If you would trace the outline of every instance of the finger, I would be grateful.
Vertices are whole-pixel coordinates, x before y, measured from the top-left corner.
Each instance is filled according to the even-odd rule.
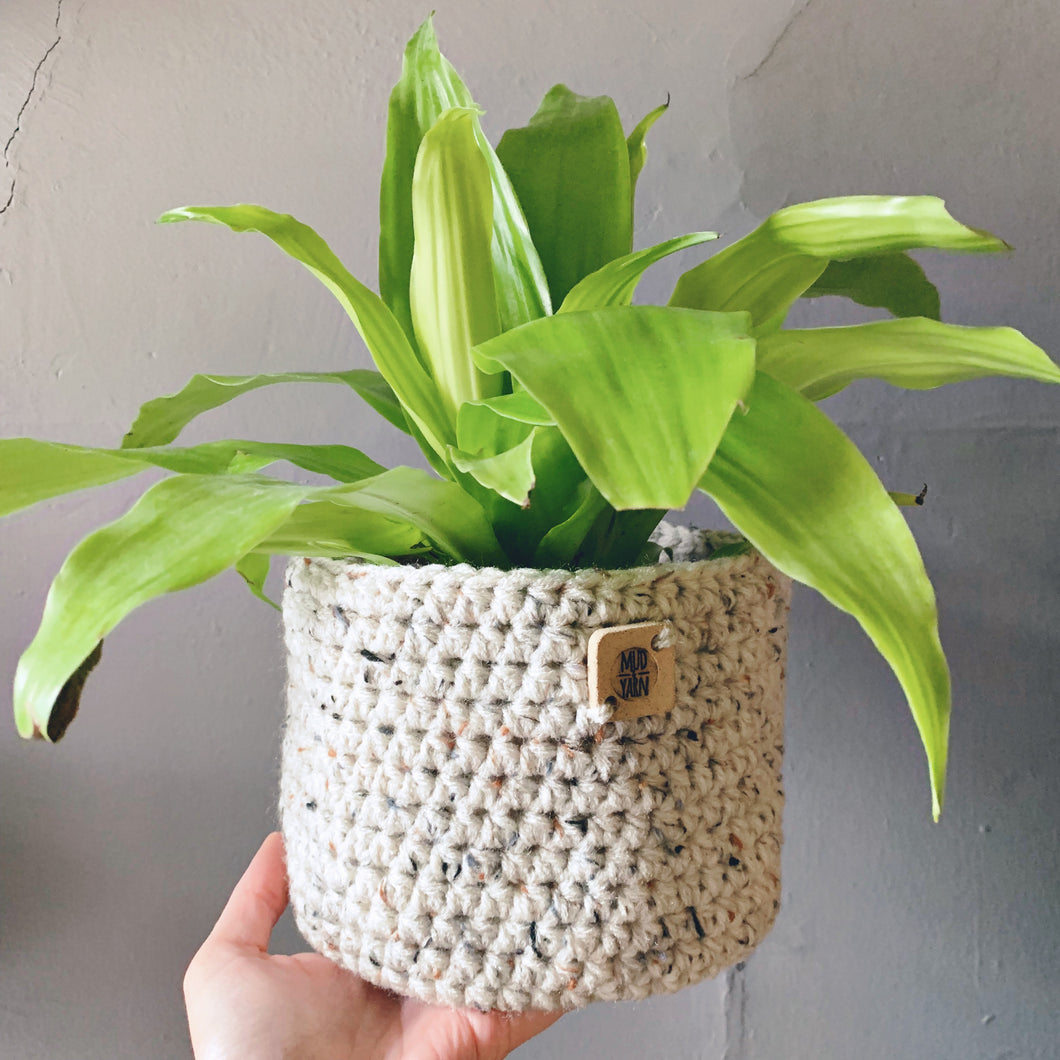
[[[441,1027],[451,1031],[452,1056],[474,1056],[482,1060],[500,1060],[557,1021],[563,1012],[534,1010],[516,1013],[498,1011],[454,1010],[423,1005],[424,1020],[430,1025],[432,1043],[437,1042]]]
[[[282,837],[279,832],[273,832],[265,840],[233,891],[210,936],[211,941],[255,948],[262,952],[266,952],[272,930],[287,906],[289,898]]]
[[[504,1052],[499,1056],[505,1056],[552,1025],[564,1014],[560,1011],[545,1011],[533,1010],[504,1017]]]

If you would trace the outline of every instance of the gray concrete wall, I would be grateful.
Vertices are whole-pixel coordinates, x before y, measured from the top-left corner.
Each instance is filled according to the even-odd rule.
[[[896,489],[931,484],[930,505],[910,515],[941,599],[942,630],[955,676],[955,707],[949,801],[942,823],[933,827],[918,740],[895,682],[853,622],[807,591],[797,593],[790,659],[784,906],[775,931],[744,968],[667,1000],[591,1009],[570,1017],[519,1055],[732,1060],[1050,1059],[1060,1054],[1060,896],[1057,835],[1060,794],[1056,392],[1027,383],[985,382],[924,395],[864,384],[827,405]],[[327,293],[257,237],[151,223],[164,208],[188,202],[260,201],[317,225],[357,275],[374,284],[377,194],[387,96],[403,44],[430,6],[405,0],[184,0],[3,0],[0,20],[0,404],[1,433],[116,445],[142,400],[178,389],[195,370],[234,373],[367,365],[367,355]],[[614,95],[630,123],[671,93],[673,108],[654,130],[638,208],[638,245],[704,226],[739,236],[770,211],[795,200],[852,192],[939,193],[960,217],[1001,234],[1018,249],[1008,260],[925,256],[951,322],[1012,324],[1060,354],[1058,180],[1060,176],[1060,9],[1053,0],[681,0],[512,3],[454,0],[436,18],[442,45],[487,107],[488,133],[525,120],[552,82]],[[180,977],[234,881],[272,822],[283,680],[276,619],[231,576],[145,608],[111,637],[76,724],[58,747],[25,744],[0,723],[0,1055],[17,1060],[187,1057]],[[50,503],[0,526],[0,678],[6,684],[35,627],[50,578],[75,540],[131,503],[138,484]],[[387,462],[416,458],[353,400],[321,387],[254,394],[196,424],[187,436],[346,441]],[[679,265],[666,262],[643,292],[663,298]],[[855,320],[846,308],[820,304],[805,321]],[[300,945],[288,923],[279,944]],[[712,519],[705,503],[688,518]]]

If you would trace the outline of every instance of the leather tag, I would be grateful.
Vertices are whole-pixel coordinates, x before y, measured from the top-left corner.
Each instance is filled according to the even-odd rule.
[[[611,708],[610,720],[624,720],[672,710],[675,698],[674,651],[672,647],[653,647],[653,641],[667,629],[663,623],[649,622],[597,630],[590,637],[588,647],[588,680],[590,697],[596,706],[607,706]]]

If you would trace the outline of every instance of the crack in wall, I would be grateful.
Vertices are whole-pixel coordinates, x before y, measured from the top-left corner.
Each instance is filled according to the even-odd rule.
[[[18,179],[17,170],[15,170],[10,158],[11,150],[21,130],[22,119],[36,93],[38,80],[42,70],[49,57],[63,39],[59,26],[62,13],[63,0],[56,0],[55,38],[48,47],[34,69],[28,92],[17,113],[14,127],[4,146],[2,156],[5,170],[12,170],[10,191],[6,201],[0,208],[0,215],[6,212],[13,203]]]
[[[769,63],[780,46],[797,22],[808,10],[814,0],[803,0],[800,6],[792,11],[778,34],[761,58],[749,72],[736,76],[735,81],[740,82],[753,78]]]
[[[723,998],[724,1028],[724,1047],[721,1060],[738,1060],[746,1055],[746,983],[744,973],[745,963],[741,961],[726,971]]]

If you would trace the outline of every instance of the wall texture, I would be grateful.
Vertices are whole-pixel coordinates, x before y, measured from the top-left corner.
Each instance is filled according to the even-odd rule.
[[[790,661],[784,907],[775,931],[743,968],[671,999],[589,1010],[566,1019],[519,1055],[738,1060],[942,1058],[1048,1060],[1060,1042],[1060,857],[1057,840],[1060,793],[1057,394],[1032,384],[989,382],[918,395],[865,384],[829,404],[893,489],[931,488],[929,506],[910,515],[940,596],[942,632],[955,675],[955,708],[949,802],[941,825],[932,825],[919,743],[895,682],[854,623],[809,592],[797,593]],[[355,274],[374,284],[376,212],[387,94],[399,70],[400,49],[429,7],[406,0],[183,0],[5,0],[0,10],[0,412],[1,433],[116,445],[142,400],[178,389],[195,370],[234,373],[367,365],[367,355],[327,294],[261,240],[193,226],[157,229],[151,219],[179,203],[257,201],[294,213],[324,232]],[[1060,8],[1051,0],[704,0],[453,1],[437,11],[441,45],[488,108],[487,133],[524,121],[552,82],[613,95],[630,122],[672,93],[673,107],[654,131],[638,209],[638,244],[706,226],[739,236],[770,211],[797,199],[863,191],[942,194],[959,217],[997,232],[1019,249],[1008,260],[922,256],[941,289],[946,320],[1016,325],[1056,355],[1060,350],[1058,226]],[[232,576],[147,607],[112,636],[73,730],[57,747],[24,744],[0,723],[0,1055],[21,1060],[188,1057],[180,990],[183,969],[273,818],[282,681],[277,622]],[[0,526],[0,679],[7,684],[38,619],[48,581],[76,539],[131,503],[136,484],[52,503]],[[346,441],[384,461],[417,459],[349,398],[325,388],[289,388],[251,395],[189,429],[189,441],[220,437]],[[644,290],[665,297],[679,264],[664,263]],[[818,305],[807,321],[853,320],[843,306]],[[286,922],[278,944],[300,946]],[[686,517],[712,519],[705,503]]]

